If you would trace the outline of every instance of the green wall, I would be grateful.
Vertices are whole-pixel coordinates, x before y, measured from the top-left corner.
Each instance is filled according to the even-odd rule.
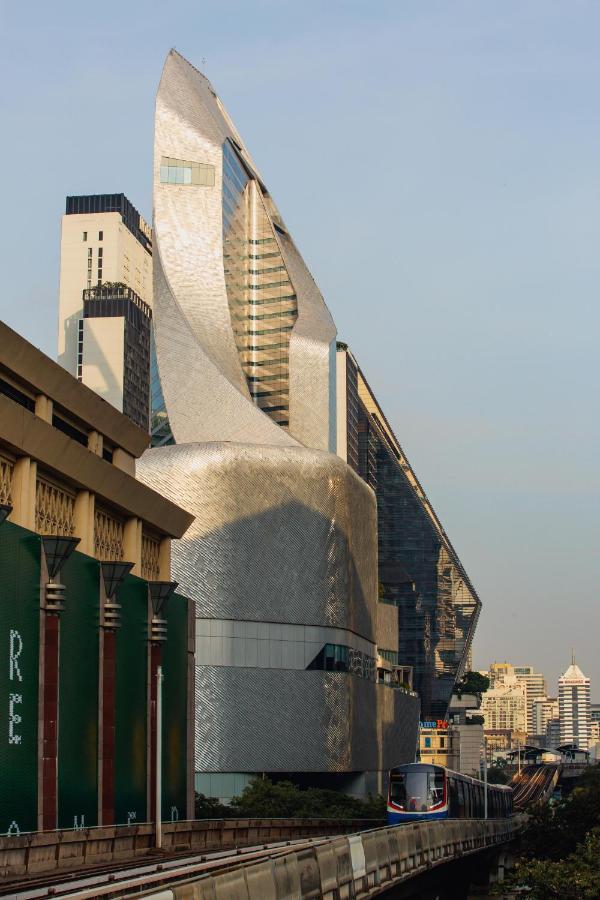
[[[61,615],[60,640],[58,777],[58,828],[70,828],[84,823],[86,827],[97,824],[98,786],[98,767],[97,763],[98,743],[99,601],[100,565],[94,558],[75,552],[61,570],[61,580],[66,588],[65,609]]]
[[[37,830],[37,820],[39,635],[40,605],[40,537],[6,521],[0,528],[0,833]]]
[[[167,640],[162,646],[163,690],[163,771],[162,816],[167,822],[173,818],[186,819],[186,759],[187,737],[187,630],[188,600],[176,594],[167,601],[165,617],[168,624]]]
[[[148,615],[147,611],[148,595],[147,582],[133,576],[129,576],[117,592],[117,599],[121,606],[121,628],[117,630],[116,671],[115,682],[116,698],[115,721],[115,823],[143,822],[147,819],[146,792],[147,691]]]

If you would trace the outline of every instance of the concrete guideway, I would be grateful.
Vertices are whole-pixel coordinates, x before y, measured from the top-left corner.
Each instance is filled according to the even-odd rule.
[[[376,896],[396,885],[425,873],[435,867],[485,851],[497,850],[501,856],[503,845],[509,844],[523,827],[524,819],[520,816],[512,819],[494,820],[451,820],[418,823],[374,830],[336,838],[320,840],[285,848],[270,848],[262,853],[264,858],[220,860],[221,871],[190,872],[191,878],[170,872],[148,880],[146,891],[140,892],[140,882],[130,885],[121,881],[118,896],[123,899],[143,896],[149,900],[285,900],[336,900],[340,897],[368,898]],[[92,893],[80,893],[81,900],[91,900]],[[112,896],[103,892],[94,896]],[[183,880],[173,883],[175,877]]]

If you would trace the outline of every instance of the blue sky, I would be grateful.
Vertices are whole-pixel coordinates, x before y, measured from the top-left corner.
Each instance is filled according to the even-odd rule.
[[[599,597],[600,574],[598,381],[600,169],[600,5],[593,2],[424,2],[336,2],[241,2],[105,3],[6,4],[2,14],[3,196],[0,243],[5,257],[0,316],[48,353],[55,355],[60,215],[66,193],[123,192],[150,219],[153,100],[164,57],[171,45],[205,70],[241,131],[332,311],[341,337],[351,345],[483,599],[484,609],[476,637],[474,662],[481,667],[496,659],[536,665],[546,673],[552,694],[574,646],[580,667],[595,680],[591,692],[600,700]]]

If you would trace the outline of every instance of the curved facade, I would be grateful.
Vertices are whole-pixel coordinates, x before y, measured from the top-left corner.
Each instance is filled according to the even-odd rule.
[[[377,682],[377,644],[385,616],[379,615],[375,494],[335,452],[335,327],[329,312],[248,151],[207,79],[173,50],[167,57],[156,100],[154,179],[154,311],[153,431],[156,448],[144,454],[138,476],[195,515],[194,524],[173,549],[172,575],[196,606],[196,749],[197,789],[224,797],[244,787],[205,782],[205,778],[243,777],[255,772],[373,774],[414,757],[420,703],[416,695]],[[390,629],[397,646],[397,615]]]
[[[301,448],[213,443],[196,443],[151,450],[143,457],[143,480],[168,497],[177,498],[196,518],[174,553],[172,575],[196,605],[196,765],[199,772],[361,772],[382,770],[413,757],[419,705],[416,696],[376,683],[377,593],[376,503],[373,493],[348,465],[330,454]]]
[[[335,393],[334,322],[245,146],[207,79],[173,50],[167,57],[157,95],[154,164],[154,307],[157,362],[165,405],[175,442],[228,440],[279,445],[302,444],[320,449],[335,450],[331,414]],[[188,385],[197,385],[197,390],[181,391],[182,366]]]

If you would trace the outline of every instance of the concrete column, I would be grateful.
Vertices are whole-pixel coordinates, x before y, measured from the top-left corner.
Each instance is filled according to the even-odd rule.
[[[124,528],[123,550],[124,556],[124,560],[135,563],[131,573],[141,577],[142,528],[142,522],[134,516],[126,521]]]
[[[60,634],[60,620],[57,614],[45,613],[44,631],[42,691],[42,768],[41,814],[43,831],[54,831],[57,825],[58,803],[58,701]]]
[[[16,461],[13,471],[12,494],[13,511],[11,515],[11,521],[34,532],[35,530],[36,490],[37,470],[37,462],[29,457],[21,457]]]
[[[80,538],[79,551],[93,557],[95,549],[94,535],[95,497],[93,493],[86,490],[82,490],[77,493],[75,501],[74,510],[75,536]]]
[[[157,700],[158,688],[157,671],[161,663],[161,644],[157,642],[150,642],[149,655],[149,709],[148,713],[149,725],[149,773],[150,777],[149,792],[149,810],[150,816],[149,821],[156,822],[157,805],[156,784],[156,769],[157,763],[156,752],[157,730]]]
[[[92,429],[88,434],[88,449],[98,456],[102,457],[103,453],[103,436],[98,432]]]
[[[53,412],[53,401],[45,395],[37,395],[35,403],[35,415],[41,418],[50,424],[52,424]]]
[[[111,629],[103,629],[103,639],[101,643],[101,660],[102,664],[101,681],[102,725],[100,739],[100,756],[99,765],[101,777],[101,815],[98,822],[103,825],[112,825],[115,821],[115,705],[116,695],[115,690],[116,668],[116,632]]]
[[[159,553],[159,575],[158,580],[163,581],[171,581],[171,538],[165,538],[160,542]]]
[[[113,452],[113,465],[129,474],[133,477],[135,477],[135,458],[124,450],[120,448],[116,448]]]

